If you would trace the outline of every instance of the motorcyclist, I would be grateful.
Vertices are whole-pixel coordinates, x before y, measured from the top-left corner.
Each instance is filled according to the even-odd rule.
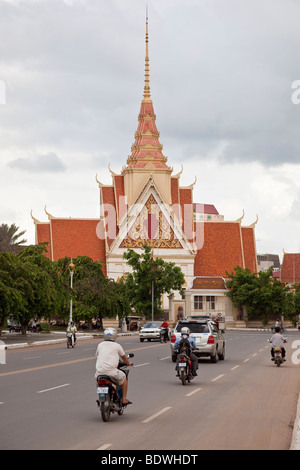
[[[132,366],[134,364],[128,360],[121,345],[116,342],[117,336],[117,332],[115,328],[107,328],[104,330],[103,337],[104,341],[99,344],[96,351],[96,372],[95,377],[102,374],[107,375],[116,383],[121,386],[123,397],[123,405],[133,404],[128,400],[127,395],[128,383],[126,375],[122,370],[118,369],[118,366],[120,359],[128,366]]]
[[[165,329],[164,333],[166,340],[168,339],[169,325],[169,324],[164,318],[162,324],[161,322],[160,328],[164,328]]]
[[[276,347],[280,347],[282,351],[282,357],[284,362],[285,360],[286,352],[284,347],[283,346],[286,341],[283,336],[280,332],[281,330],[279,326],[276,326],[274,335],[271,337],[270,342],[271,344],[272,342],[271,355],[271,360],[274,361],[275,354],[274,353],[274,348]]]
[[[191,351],[195,349],[196,349],[196,344],[194,339],[190,337],[190,329],[186,327],[182,327],[184,328],[181,328],[181,336],[176,339],[174,346],[174,350],[180,353],[179,346],[182,339],[186,339],[189,341],[190,345],[190,349],[189,356],[192,362],[192,374],[193,376],[197,376],[198,363],[198,359],[196,355]],[[178,372],[178,369],[176,365],[176,369]]]
[[[68,326],[67,331],[67,333],[72,333],[74,337],[74,345],[76,342],[76,334],[77,330],[76,326],[73,321],[71,321]]]

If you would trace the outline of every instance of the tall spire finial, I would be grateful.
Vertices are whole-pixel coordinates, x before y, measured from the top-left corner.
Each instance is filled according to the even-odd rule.
[[[149,40],[148,29],[148,4],[146,7],[146,48],[145,67],[145,76],[144,95],[144,100],[151,100],[150,95],[150,87],[149,68],[149,57],[148,44]]]

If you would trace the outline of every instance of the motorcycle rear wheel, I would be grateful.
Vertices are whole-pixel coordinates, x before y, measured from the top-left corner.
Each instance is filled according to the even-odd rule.
[[[105,422],[109,421],[110,417],[110,400],[108,396],[103,403],[102,401],[100,404],[100,406],[101,416],[103,421]]]
[[[181,370],[180,373],[180,380],[182,381],[182,385],[185,385],[186,383],[186,375],[184,370]]]

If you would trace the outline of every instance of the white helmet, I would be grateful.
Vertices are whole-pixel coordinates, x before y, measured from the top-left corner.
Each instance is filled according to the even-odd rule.
[[[104,330],[103,337],[105,341],[116,341],[118,334],[117,335],[117,330],[114,328],[109,327]]]
[[[181,328],[181,335],[185,335],[189,336],[190,334],[190,329],[186,327],[182,327],[184,328]]]

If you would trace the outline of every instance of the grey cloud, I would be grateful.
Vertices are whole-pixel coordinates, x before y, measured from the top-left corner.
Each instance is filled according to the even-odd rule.
[[[53,152],[49,152],[49,153],[30,158],[18,158],[8,163],[8,166],[13,169],[17,169],[35,173],[54,173],[61,172],[65,171],[65,167],[57,155]]]

